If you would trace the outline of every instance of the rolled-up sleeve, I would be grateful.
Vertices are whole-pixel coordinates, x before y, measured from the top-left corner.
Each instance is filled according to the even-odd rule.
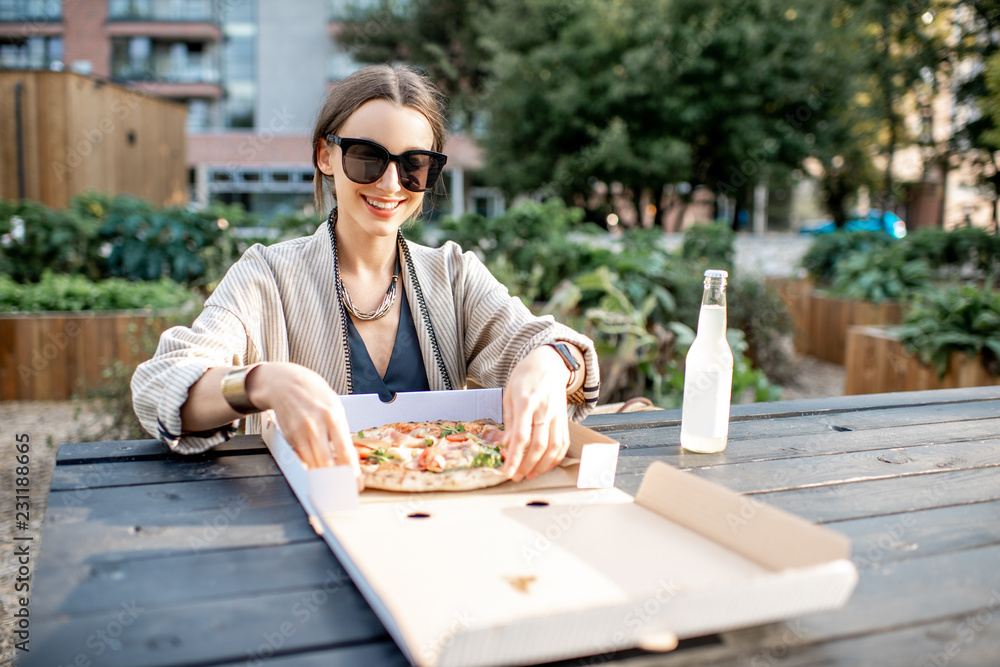
[[[180,411],[187,399],[189,389],[212,367],[241,365],[247,361],[248,341],[246,329],[237,315],[222,307],[207,305],[191,327],[173,327],[162,334],[155,355],[136,369],[131,382],[134,410],[144,428],[151,434],[165,442],[172,449],[181,453],[196,453],[204,451],[230,437],[235,430],[234,424],[229,424],[208,432],[183,433]]]

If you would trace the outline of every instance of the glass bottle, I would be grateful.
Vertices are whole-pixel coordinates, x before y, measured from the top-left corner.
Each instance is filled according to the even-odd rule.
[[[726,287],[728,274],[725,270],[706,270],[704,276],[704,288],[696,335],[686,357],[680,440],[682,448],[693,452],[714,453],[723,451],[727,444],[733,372],[733,354],[726,337],[727,323]]]

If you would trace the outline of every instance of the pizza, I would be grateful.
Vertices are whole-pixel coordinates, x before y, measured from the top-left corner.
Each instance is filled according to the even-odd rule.
[[[472,421],[454,421],[398,422],[361,430],[351,435],[358,455],[366,487],[394,491],[455,491],[477,489],[497,485],[509,478],[502,471],[504,459],[501,445],[504,434],[502,426],[489,418]]]

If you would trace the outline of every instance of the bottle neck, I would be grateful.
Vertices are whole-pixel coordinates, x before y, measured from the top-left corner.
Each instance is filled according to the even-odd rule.
[[[704,282],[704,288],[702,302],[702,306],[726,306],[726,282],[724,278],[706,278]]]

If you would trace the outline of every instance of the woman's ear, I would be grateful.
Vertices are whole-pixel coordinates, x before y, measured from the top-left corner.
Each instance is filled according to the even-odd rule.
[[[321,139],[318,143],[317,148],[317,166],[321,172],[328,176],[334,176],[334,152],[329,144],[325,139]]]

